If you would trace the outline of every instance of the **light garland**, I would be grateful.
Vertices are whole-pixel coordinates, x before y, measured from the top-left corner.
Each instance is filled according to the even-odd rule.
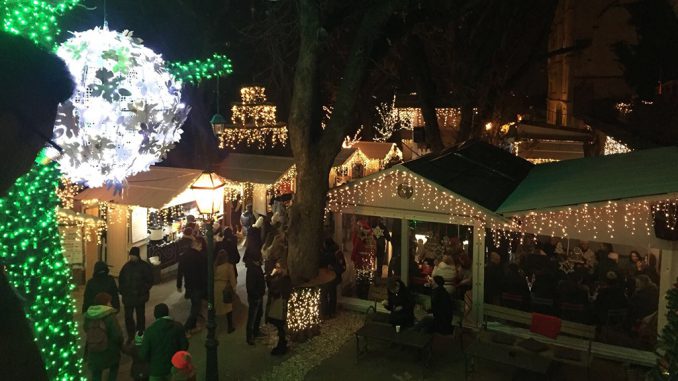
[[[276,121],[276,106],[266,102],[265,88],[257,86],[250,86],[241,88],[241,102],[234,104],[231,109],[231,124],[226,126],[219,137],[220,148],[235,148],[242,145],[263,149],[269,147],[279,146],[283,147],[287,145],[288,134],[286,124]]]
[[[321,291],[319,287],[294,288],[288,302],[287,325],[290,334],[298,334],[302,332],[311,330],[318,329],[320,325],[320,297]]]
[[[628,146],[622,143],[611,137],[607,136],[605,141],[604,150],[604,155],[627,153],[632,151]]]
[[[51,2],[35,0],[2,0],[0,7],[0,16],[4,31],[12,34],[25,36],[37,44],[50,48],[52,48],[54,41],[54,37],[58,35],[61,31],[58,24],[58,18],[76,6],[81,1],[77,0],[64,0]]]
[[[101,244],[101,237],[103,232],[106,231],[106,224],[104,220],[96,218],[92,216],[78,214],[68,210],[59,208],[57,211],[57,220],[59,226],[75,226],[80,228],[77,233],[77,238],[79,241],[92,242],[92,236],[96,237],[97,244]]]
[[[83,187],[79,184],[71,182],[67,177],[62,177],[56,190],[56,194],[60,201],[61,207],[68,209],[73,209],[74,205],[74,198],[79,192],[83,190]]]
[[[80,338],[77,323],[72,319],[75,312],[75,302],[71,294],[74,287],[72,282],[70,269],[63,255],[57,223],[57,211],[58,199],[54,192],[60,176],[55,163],[45,165],[40,163],[41,156],[27,174],[19,178],[8,192],[5,198],[0,199],[0,261],[6,266],[8,278],[17,291],[25,300],[26,316],[32,324],[35,338],[42,355],[49,380],[82,380],[82,358],[79,345]]]
[[[461,119],[461,108],[436,108],[435,111],[441,128],[449,128],[458,129]],[[407,108],[396,108],[397,116],[401,121],[406,121],[409,130],[415,127],[421,127],[425,125],[425,122],[420,108],[405,107]],[[474,111],[477,115],[477,109],[474,108]]]
[[[342,143],[342,148],[352,148],[354,144],[361,140],[361,134],[364,126],[362,124],[352,137],[350,135],[346,136],[343,142]]]
[[[150,165],[159,162],[180,138],[182,125],[189,111],[181,102],[181,87],[164,68],[164,62],[161,57],[142,45],[140,40],[133,38],[131,32],[117,33],[104,27],[77,33],[58,48],[57,54],[64,59],[73,77],[77,79],[76,93],[70,99],[59,106],[54,133],[55,142],[63,148],[64,154],[58,157],[63,172],[71,179],[86,184],[91,187],[98,187],[105,183],[119,185],[129,176],[149,169]]]
[[[395,106],[396,97],[394,96],[392,101],[390,104],[385,102],[376,107],[378,118],[379,116],[379,123],[374,126],[375,132],[374,140],[377,141],[384,142],[390,139],[395,132],[400,129],[411,130],[412,126],[411,124],[412,120],[409,116],[406,118],[401,119],[399,115],[400,114],[398,110]]]
[[[224,55],[216,53],[209,58],[202,60],[194,60],[186,62],[173,62],[169,63],[168,68],[169,72],[178,80],[189,83],[196,84],[206,79],[210,79],[224,76],[232,73],[232,64],[230,59]]]

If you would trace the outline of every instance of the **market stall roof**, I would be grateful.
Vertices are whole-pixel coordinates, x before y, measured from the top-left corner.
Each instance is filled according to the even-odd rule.
[[[527,175],[533,165],[527,161],[495,146],[479,141],[469,141],[447,149],[436,155],[427,155],[415,160],[401,164],[411,171],[491,211],[495,211]]]
[[[166,206],[177,196],[182,193],[195,181],[202,171],[193,169],[151,166],[148,172],[142,172],[128,178],[127,183],[121,193],[114,194],[114,188],[103,187],[86,189],[74,198],[80,200],[97,200],[126,205],[134,205],[151,208],[160,209]]]
[[[347,162],[348,160],[357,150],[356,148],[342,148],[335,158],[335,159],[332,166],[335,167],[340,166]]]
[[[278,156],[272,156],[253,154],[230,153],[226,158],[213,167],[214,171],[225,179],[238,182],[247,182],[263,184],[273,184],[285,174],[294,164],[294,159],[290,157]]]
[[[590,131],[582,129],[562,127],[558,127],[539,122],[527,121],[521,121],[509,128],[508,135],[517,139],[535,139],[561,141],[571,141],[588,142],[593,140],[593,133]]]
[[[368,159],[375,160],[383,160],[389,153],[395,145],[395,143],[381,142],[358,141],[353,144],[351,148],[359,149]]]
[[[522,211],[551,208],[612,200],[646,197],[678,192],[678,175],[675,170],[678,162],[678,147],[673,146],[632,152],[628,153],[577,159],[537,165],[532,169],[524,180],[496,211],[500,213],[510,213]]]

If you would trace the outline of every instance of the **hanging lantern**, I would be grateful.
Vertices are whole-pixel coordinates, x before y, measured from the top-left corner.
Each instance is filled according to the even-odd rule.
[[[202,173],[190,187],[195,197],[199,213],[212,217],[223,210],[224,191],[225,181],[219,176],[211,172],[206,171]]]

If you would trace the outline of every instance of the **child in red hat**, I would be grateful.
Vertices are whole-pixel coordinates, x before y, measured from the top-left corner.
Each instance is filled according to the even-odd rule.
[[[194,367],[192,363],[192,357],[190,353],[186,351],[177,351],[173,356],[171,360],[173,366],[172,371],[172,381],[196,381],[196,375]]]

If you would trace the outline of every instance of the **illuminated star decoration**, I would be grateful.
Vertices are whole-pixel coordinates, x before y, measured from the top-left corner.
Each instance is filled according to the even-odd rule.
[[[377,226],[373,228],[373,234],[376,240],[384,236],[384,230],[379,226]]]
[[[58,159],[63,173],[73,180],[95,188],[104,184],[121,184],[127,177],[146,170],[153,164],[161,160],[180,138],[182,125],[188,115],[188,108],[181,103],[181,86],[165,68],[162,57],[144,46],[127,31],[121,33],[98,27],[91,30],[77,33],[58,48],[57,53],[66,63],[77,83],[74,95],[59,106],[54,132],[54,139],[64,152]]]

